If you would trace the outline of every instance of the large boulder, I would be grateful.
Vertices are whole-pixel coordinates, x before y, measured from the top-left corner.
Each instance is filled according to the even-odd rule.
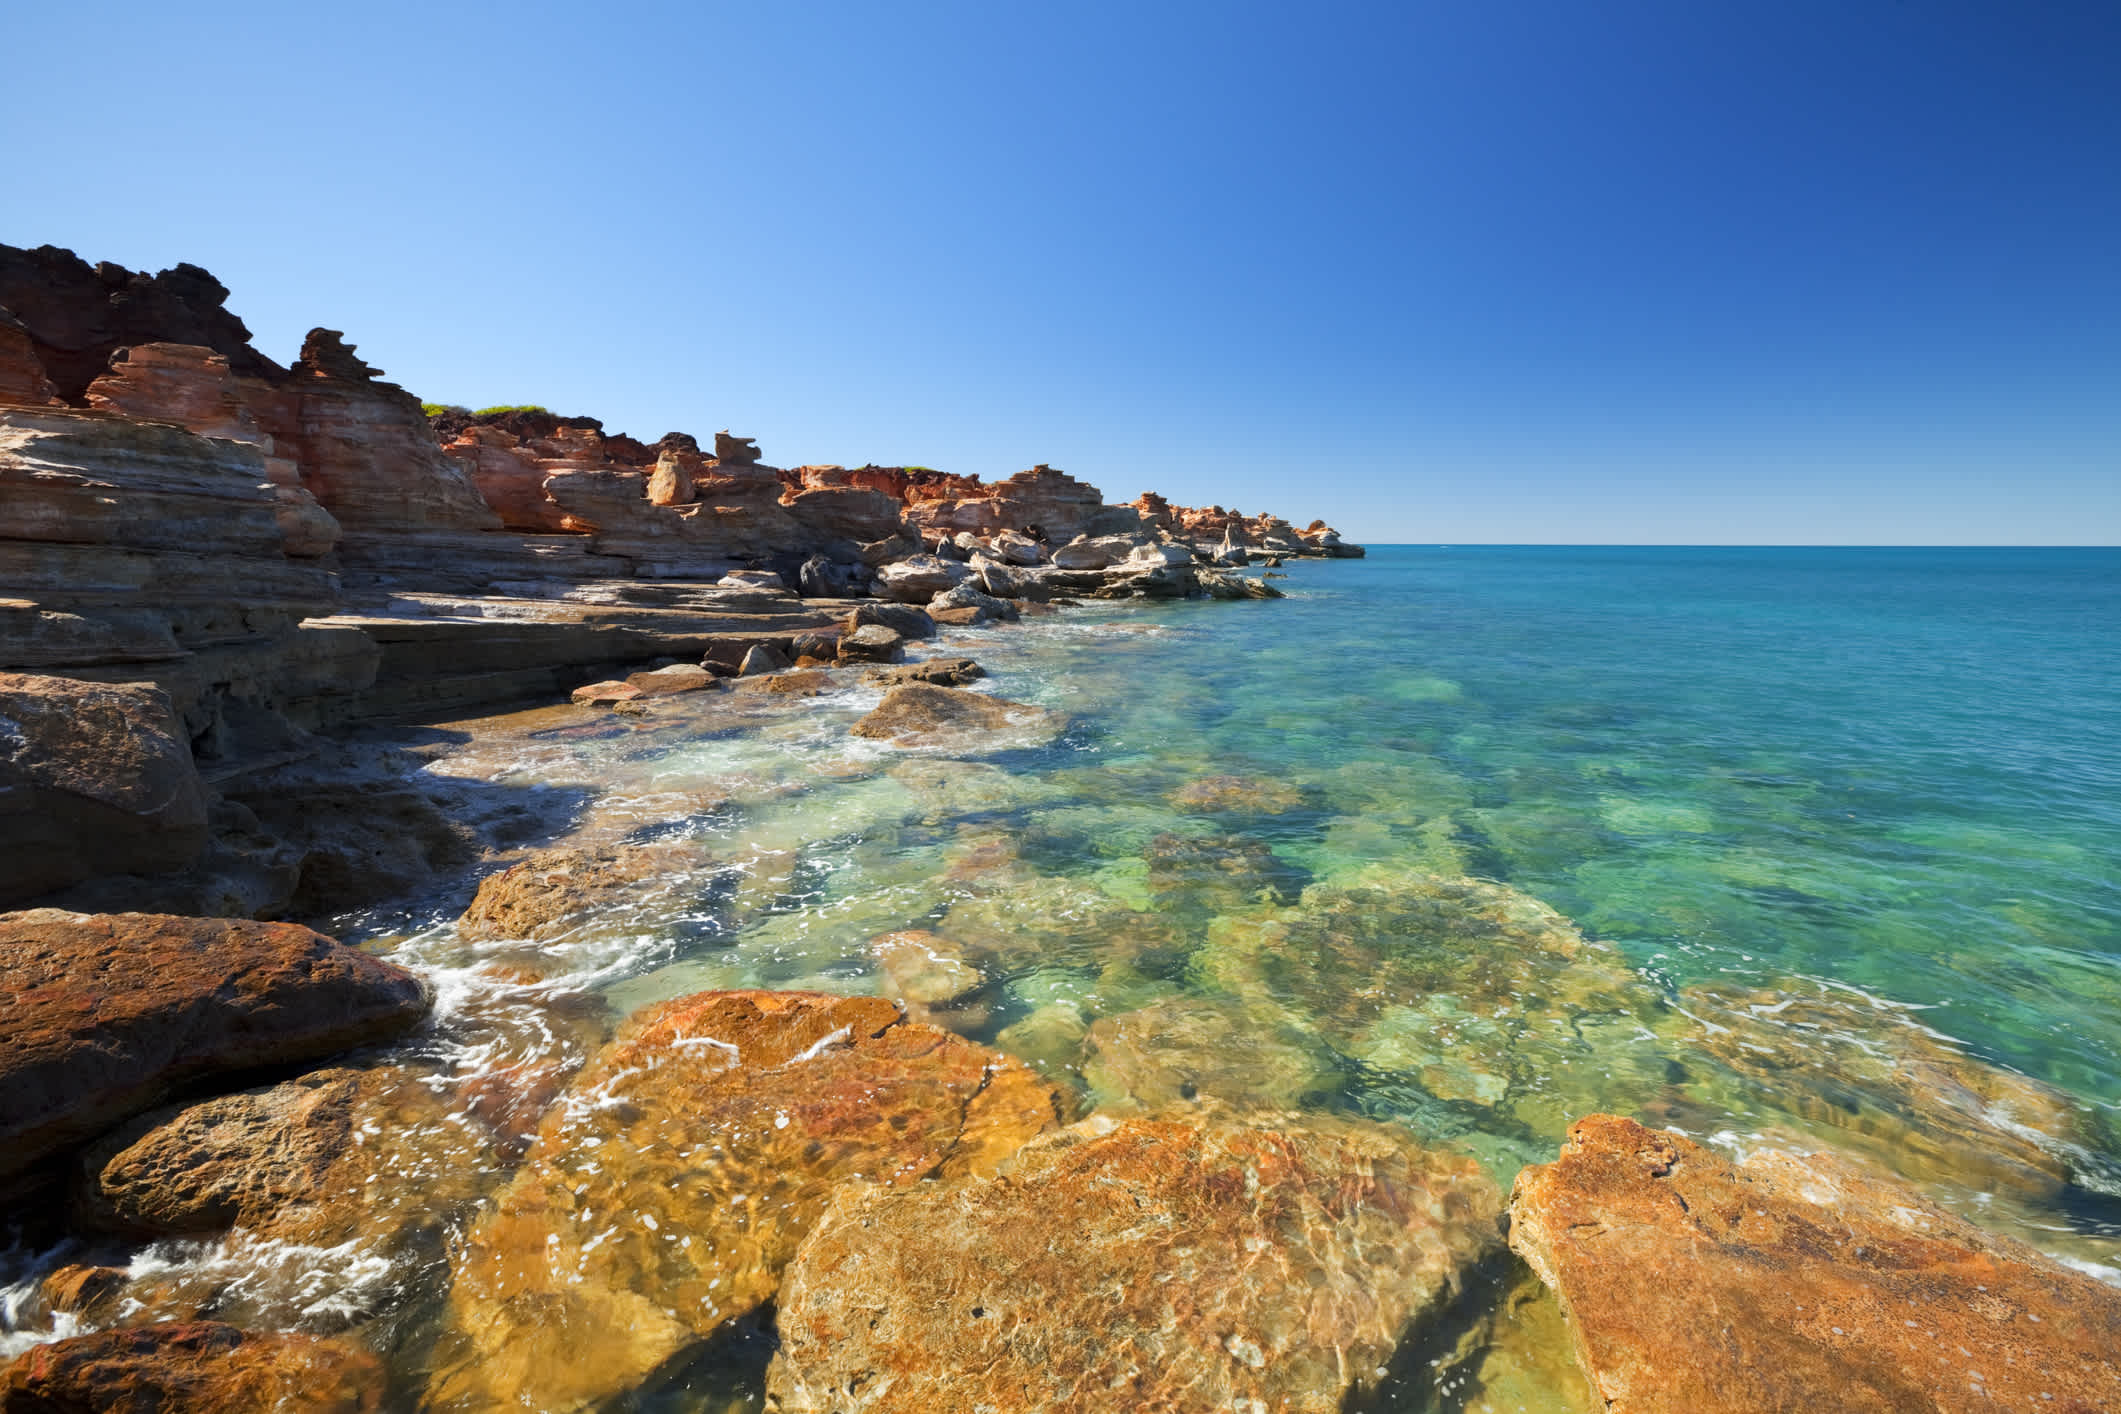
[[[1065,716],[1038,707],[970,691],[924,683],[912,683],[891,687],[878,707],[855,723],[851,730],[857,736],[882,740],[899,747],[1003,745],[1002,738],[1014,739],[1020,744],[1041,744],[1057,737],[1067,724]]]
[[[1767,1150],[1735,1164],[1685,1138],[1609,1115],[1593,1115],[1575,1124],[1557,1162],[1521,1172],[1512,1197],[1510,1242],[1564,1302],[1584,1369],[1610,1414],[1736,1414],[1765,1410],[2113,1410],[2121,1407],[2121,1291],[1973,1227],[1906,1189],[1830,1155],[1799,1156]]]
[[[974,610],[980,620],[990,619],[1017,620],[1020,612],[1013,603],[984,592],[969,581],[936,595],[927,606],[932,617],[946,614],[953,610]]]
[[[895,631],[908,640],[928,639],[937,636],[937,624],[924,610],[914,605],[885,602],[862,603],[850,612],[845,622],[846,631],[851,632],[869,624],[880,624]]]
[[[777,1303],[781,1347],[769,1372],[769,1395],[786,1414],[921,1414],[940,1409],[979,1409],[995,1414],[1096,1414],[1115,1409],[1284,1411],[1329,1414],[1379,1378],[1408,1331],[1447,1308],[1465,1268],[1498,1245],[1498,1194],[1469,1158],[1420,1150],[1400,1131],[1364,1122],[1282,1115],[1251,1122],[1184,1112],[1119,1122],[1098,1118],[1028,1144],[1001,1178],[841,1192],[791,1263]]]
[[[800,993],[715,992],[648,1008],[592,1062],[546,1119],[522,1169],[473,1227],[458,1265],[430,1408],[583,1410],[632,1388],[664,1361],[774,1298],[783,1268],[835,1189],[850,1184],[891,1187],[990,1172],[1030,1137],[1058,1123],[1060,1096],[1024,1064],[940,1030],[906,1022],[891,1001]]]
[[[840,637],[837,647],[837,661],[841,663],[891,663],[899,661],[904,655],[904,637],[895,630],[880,624],[864,625]]]
[[[102,874],[173,872],[192,863],[206,846],[208,825],[204,790],[170,700],[159,688],[141,684],[110,684],[28,674],[0,673],[0,905],[12,904]]]
[[[1099,570],[1123,561],[1142,544],[1138,538],[1130,536],[1111,536],[1094,538],[1084,535],[1056,548],[1051,555],[1052,565],[1065,570]]]
[[[425,1016],[431,996],[421,980],[393,965],[296,925],[135,914],[88,916],[47,909],[0,916],[0,1180],[16,1174],[161,1102],[182,1087],[223,1075],[317,1060],[342,1049],[399,1035]]]
[[[970,575],[969,566],[932,555],[917,555],[881,566],[877,572],[877,589],[881,596],[903,603],[918,605],[926,603],[936,595],[956,586]]]

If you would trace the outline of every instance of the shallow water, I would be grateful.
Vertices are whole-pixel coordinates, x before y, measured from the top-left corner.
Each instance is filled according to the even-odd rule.
[[[437,773],[588,793],[570,842],[651,844],[668,855],[655,885],[543,942],[464,943],[447,920],[463,898],[345,922],[344,931],[442,981],[441,1019],[414,1049],[444,1101],[468,1107],[491,1075],[579,1064],[612,1020],[652,1001],[728,986],[890,991],[869,940],[899,928],[932,929],[979,984],[926,1017],[1032,1061],[1097,1109],[1212,1099],[1368,1115],[1476,1154],[1504,1188],[1519,1166],[1551,1157],[1569,1119],[1597,1108],[1637,1114],[1735,1149],[1772,1139],[1836,1144],[1897,1170],[1949,1205],[2113,1280],[2121,1273],[2121,552],[2103,551],[1384,549],[1364,561],[1296,565],[1283,603],[1096,607],[951,637],[937,650],[979,658],[995,693],[1072,714],[1058,741],[909,754],[846,734],[879,695],[847,675],[823,698],[677,698],[640,718],[555,709],[487,723]],[[249,1254],[234,1240],[127,1253],[138,1271],[249,1272],[243,1292],[186,1306],[321,1330],[385,1318],[369,1335],[410,1373],[423,1365],[447,1262],[427,1243],[383,1271],[363,1252]],[[1396,1374],[1379,1408],[1572,1409],[1584,1398],[1549,1301],[1490,1291],[1496,1321],[1434,1336],[1438,1363]],[[768,1333],[749,1329],[636,1397],[634,1408],[755,1408]],[[473,1164],[498,1183],[515,1158],[504,1142]],[[481,1200],[458,1183],[446,1218],[461,1226]],[[424,1150],[404,1160],[410,1173],[453,1163]]]

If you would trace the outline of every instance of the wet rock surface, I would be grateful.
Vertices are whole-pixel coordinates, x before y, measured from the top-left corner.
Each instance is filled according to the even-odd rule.
[[[13,1175],[162,1101],[178,1087],[230,1072],[320,1059],[346,1048],[402,1034],[425,1016],[431,998],[426,986],[408,972],[299,926],[135,914],[88,916],[37,909],[0,918],[0,1140],[0,1177]]]
[[[1237,1121],[1209,1111],[1121,1121],[1092,1120],[1031,1143],[1000,1177],[891,1190],[847,1190],[837,1196],[790,1266],[777,1308],[782,1345],[769,1374],[769,1392],[784,1414],[845,1414],[975,1407],[994,1411],[1233,1410],[1333,1411],[1382,1372],[1411,1325],[1449,1303],[1464,1268],[1497,1243],[1497,1194],[1468,1159],[1421,1151],[1387,1127],[1312,1117]]]
[[[643,894],[696,861],[684,848],[665,845],[598,849],[564,847],[541,851],[482,880],[471,905],[457,922],[460,935],[471,940],[510,939],[537,941],[559,937],[592,912]]]
[[[1005,734],[1028,743],[1050,741],[1066,728],[1066,717],[1042,708],[984,694],[925,683],[893,685],[880,705],[851,728],[855,736],[883,740],[900,747],[981,745],[983,740]]]
[[[1595,1392],[1615,1414],[1816,1409],[1974,1410],[2001,1407],[2088,1411],[2121,1408],[2121,1292],[1954,1218],[1904,1187],[1833,1156],[1764,1152],[1735,1164],[1681,1136],[1604,1114],[1574,1124],[1559,1160],[1521,1173],[1511,1200],[1511,1244],[1560,1296]]]
[[[0,1372],[0,1410],[7,1414],[367,1414],[384,1409],[387,1380],[383,1365],[374,1356],[346,1342],[286,1334],[257,1333],[214,1321],[115,1329],[62,1340],[30,1350]]]
[[[799,993],[707,993],[646,1009],[590,1065],[547,1118],[521,1171],[477,1221],[458,1265],[432,1400],[438,1409],[579,1409],[634,1386],[661,1363],[774,1296],[783,1267],[835,1188],[850,1183],[889,1186],[990,1171],[1029,1138],[1058,1122],[1060,1096],[1023,1064],[939,1030],[906,1022],[890,1001]]]
[[[1922,1025],[1910,1011],[1858,991],[1790,978],[1776,987],[1753,989],[1698,987],[1686,989],[1679,1004],[1703,1026],[1697,1042],[1731,1068],[1764,1101],[1881,1156],[1910,1176],[2011,1188],[2035,1197],[2051,1197],[2072,1184],[2121,1192],[2121,1134],[2109,1117],[2030,1077],[1984,1063],[1950,1040]]]
[[[986,676],[985,669],[971,658],[933,658],[926,661],[873,670],[865,675],[866,681],[886,686],[917,682],[947,687],[961,687]]]

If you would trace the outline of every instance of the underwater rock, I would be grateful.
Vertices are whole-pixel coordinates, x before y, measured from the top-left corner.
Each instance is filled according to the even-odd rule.
[[[1681,1007],[1704,1028],[1697,1041],[1745,1080],[1769,1105],[1873,1147],[1895,1170],[1913,1177],[2008,1186],[2041,1197],[2088,1178],[2107,1192],[2121,1191],[2121,1138],[2104,1115],[2033,1078],[1982,1062],[1916,1020],[1908,1009],[1841,986],[1794,978],[1765,989],[1691,987],[1682,994]]]
[[[473,1227],[458,1265],[431,1403],[436,1409],[581,1409],[634,1386],[661,1362],[774,1297],[785,1264],[835,1188],[850,1184],[889,1186],[989,1172],[1033,1135],[1059,1122],[1059,1094],[1026,1065],[942,1031],[906,1022],[891,1001],[799,993],[714,992],[646,1008],[590,1064],[545,1121],[524,1166]]]
[[[1282,903],[1301,892],[1301,872],[1281,862],[1265,842],[1240,836],[1222,835],[1199,838],[1163,832],[1152,840],[1146,853],[1148,888],[1164,907],[1190,907],[1211,912],[1233,911],[1265,902]]]
[[[1007,734],[1011,744],[1031,745],[1049,743],[1067,727],[1067,717],[1046,709],[974,692],[915,682],[892,687],[879,705],[850,728],[855,736],[885,740],[898,747],[938,746],[956,748],[988,744],[987,740]]]
[[[1660,996],[1611,949],[1586,939],[1565,917],[1529,896],[1493,881],[1416,875],[1382,866],[1308,888],[1292,907],[1218,917],[1192,964],[1200,980],[1241,998],[1287,1007],[1341,1053],[1410,1078],[1436,1099],[1496,1108],[1541,1134],[1561,1135],[1570,1106],[1605,1097],[1606,1106],[1640,1103],[1664,1083],[1667,1063],[1656,1028],[1672,1029]]]
[[[1341,1074],[1329,1049],[1270,1009],[1208,999],[1169,998],[1135,1011],[1100,1019],[1087,1030],[1082,1073],[1102,1109],[1122,1106],[1152,1111],[1206,1097],[1243,1107],[1315,1108],[1341,1086]]]
[[[104,873],[167,873],[187,866],[204,850],[209,835],[206,800],[190,747],[167,694],[152,685],[103,683],[31,674],[0,673],[0,788],[0,905],[23,901]]]
[[[382,1409],[387,1377],[381,1361],[347,1342],[290,1334],[257,1333],[213,1321],[107,1330],[37,1346],[0,1371],[0,1410],[8,1414],[365,1414]]]
[[[10,1176],[161,1102],[179,1087],[233,1072],[312,1061],[350,1047],[393,1037],[416,1025],[429,1009],[429,989],[411,973],[298,925],[137,914],[81,915],[46,909],[0,916],[0,1177]]]
[[[1466,1266],[1497,1245],[1498,1194],[1470,1159],[1417,1149],[1400,1131],[1358,1121],[1287,1115],[1243,1122],[1208,1111],[1120,1121],[1094,1119],[1028,1144],[1000,1178],[839,1193],[791,1263],[777,1304],[781,1347],[769,1371],[769,1395],[786,1414],[891,1414],[977,1408],[999,1414],[1125,1409],[1339,1411],[1352,1391],[1372,1384],[1410,1328],[1448,1303]]]
[[[2003,1407],[2085,1411],[2121,1408],[2121,1292],[1969,1224],[1836,1156],[1761,1152],[1736,1165],[1678,1135],[1595,1114],[1573,1125],[1558,1161],[1521,1172],[1512,1197],[1510,1242],[1565,1303],[1582,1364],[1611,1414],[1730,1414],[1772,1409],[1982,1410]]]
[[[1171,794],[1170,801],[1175,808],[1190,813],[1237,813],[1251,815],[1279,815],[1305,807],[1306,794],[1297,786],[1255,777],[1223,774],[1205,777],[1189,782]]]
[[[813,669],[783,671],[768,675],[739,679],[736,684],[736,691],[748,693],[761,693],[778,696],[814,697],[831,690],[835,684],[828,673]]]
[[[979,988],[985,982],[982,973],[959,956],[957,947],[948,940],[925,930],[913,929],[880,935],[870,940],[868,950],[881,967],[895,998],[916,1006],[935,1006],[950,1003]]]
[[[894,686],[904,683],[919,682],[948,687],[961,687],[986,676],[985,669],[972,659],[959,657],[931,659],[916,663],[878,669],[865,674],[865,681],[884,686]]]
[[[660,845],[595,849],[559,848],[540,851],[481,881],[471,905],[458,920],[459,934],[468,940],[513,939],[540,941],[559,937],[589,914],[608,909],[629,893],[647,892],[698,861],[680,846]]]

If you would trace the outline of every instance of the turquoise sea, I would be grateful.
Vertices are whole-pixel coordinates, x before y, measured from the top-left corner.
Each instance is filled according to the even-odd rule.
[[[1366,1116],[1475,1155],[1505,1191],[1520,1166],[1552,1158],[1571,1118],[1604,1109],[1675,1127],[1733,1153],[1764,1143],[1837,1148],[1900,1175],[1943,1204],[2121,1283],[2121,550],[1375,547],[1366,560],[1292,564],[1283,602],[1084,605],[922,646],[985,664],[984,690],[1067,714],[1061,735],[906,753],[847,733],[880,695],[849,672],[809,699],[737,692],[668,699],[640,717],[551,708],[482,722],[430,771],[571,803],[566,843],[659,849],[656,880],[534,942],[460,938],[462,895],[342,923],[340,931],[439,980],[440,1024],[412,1048],[441,1092],[595,1047],[600,1030],[644,1004],[711,988],[762,986],[898,994],[928,1020],[1026,1058],[1071,1089],[1084,1113],[1208,1101]],[[228,1320],[375,1331],[407,1379],[424,1379],[447,1261],[246,1248],[234,1239],[133,1252],[134,1271],[190,1273]],[[1387,1385],[1376,1408],[1575,1410],[1586,1399],[1552,1302],[1518,1290]],[[629,1396],[629,1409],[757,1409],[768,1335]],[[925,929],[920,975],[895,974],[876,938]],[[440,1149],[397,1160],[410,1185],[464,1163]]]

